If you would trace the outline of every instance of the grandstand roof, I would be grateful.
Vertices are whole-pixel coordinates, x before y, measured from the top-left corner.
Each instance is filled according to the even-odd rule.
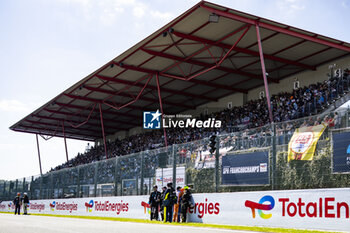
[[[109,135],[119,131],[142,126],[142,111],[159,109],[157,78],[158,77],[164,113],[173,114],[185,111],[234,93],[245,93],[254,88],[264,85],[260,62],[256,26],[259,25],[266,69],[268,73],[268,82],[278,83],[282,79],[305,70],[315,70],[318,66],[350,54],[350,44],[314,33],[207,2],[202,1],[166,25],[57,96],[9,128],[15,131],[86,140],[94,140],[102,138],[100,118],[100,106],[103,114],[105,135]]]

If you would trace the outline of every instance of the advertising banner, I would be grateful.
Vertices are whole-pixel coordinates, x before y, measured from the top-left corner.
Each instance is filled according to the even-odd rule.
[[[240,186],[249,185],[265,185],[269,184],[269,160],[268,151],[258,152],[243,154],[239,154],[227,155],[222,157],[222,185],[242,185]]]
[[[28,212],[32,213],[62,215],[97,216],[116,217],[148,219],[147,211],[148,196],[120,196],[118,197],[101,197],[62,199],[40,200],[31,200],[29,205]],[[2,202],[0,205],[0,211],[14,212],[14,206],[12,202]]]
[[[295,190],[275,191],[244,192],[226,193],[194,194],[195,207],[191,210],[190,219],[191,222],[197,222],[235,225],[258,226],[290,228],[314,229],[336,231],[349,231],[350,211],[350,204],[349,187],[342,189]]]
[[[216,224],[273,227],[328,230],[331,231],[349,231],[350,213],[350,188],[342,188],[340,189],[289,190],[278,191],[241,192],[227,193],[211,193],[193,194],[193,207],[189,209],[189,221]],[[30,201],[29,213],[37,213],[61,215],[98,216],[102,216],[141,219],[149,219],[150,212],[148,202],[148,196],[123,196],[121,197],[105,197],[70,199],[34,200]],[[14,212],[13,202],[5,201],[0,204],[0,211],[7,212]]]
[[[339,133],[333,134],[333,173],[350,173],[350,132],[346,132],[342,133]]]
[[[160,190],[161,186],[162,187],[166,186],[167,183],[173,183],[173,168],[158,168],[156,171],[156,184]],[[184,187],[185,185],[185,167],[177,167],[176,170],[176,186],[179,186]],[[175,187],[175,185],[172,186]]]
[[[288,145],[288,161],[293,160],[313,160],[313,157],[317,143],[320,137],[328,125],[322,124],[316,126],[304,127],[296,129]]]

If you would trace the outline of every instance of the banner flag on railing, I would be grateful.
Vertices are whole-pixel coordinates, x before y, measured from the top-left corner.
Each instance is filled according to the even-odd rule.
[[[288,148],[288,162],[291,160],[313,160],[313,158],[316,146],[318,141],[320,137],[324,131],[326,129],[327,125],[322,123],[322,124],[314,126],[306,127],[304,127],[296,129],[289,143]]]

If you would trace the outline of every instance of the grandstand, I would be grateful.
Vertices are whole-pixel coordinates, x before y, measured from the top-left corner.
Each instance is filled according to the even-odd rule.
[[[94,146],[84,153],[52,169],[48,173],[13,181],[0,181],[0,199],[7,200],[12,198],[16,192],[28,192],[31,199],[42,199],[76,197],[117,196],[148,194],[151,186],[157,183],[157,170],[172,168],[172,179],[176,180],[176,167],[186,167],[185,182],[192,185],[195,192],[215,192],[253,190],[335,187],[349,186],[348,175],[332,175],[329,149],[332,133],[349,128],[349,110],[335,113],[334,109],[350,99],[350,44],[337,40],[207,2],[202,1],[163,27],[60,94],[9,128],[15,131],[34,134],[44,137],[62,137],[96,142]],[[220,186],[222,157],[227,154],[264,150],[269,152],[271,174],[269,184],[249,186]],[[317,158],[312,166],[301,164],[289,166],[286,160],[287,145],[296,129],[303,126],[312,126],[326,123],[328,127],[318,144]],[[164,114],[190,114],[204,120],[214,118],[223,121],[222,127],[218,129],[182,128],[146,130],[141,128],[143,111],[154,111],[158,109]],[[215,155],[209,153],[209,137],[213,134],[218,135],[219,147]],[[320,170],[321,182],[312,177],[306,182],[304,172],[308,169]],[[296,180],[290,182],[292,174]]]
[[[313,84],[308,87],[299,88],[290,93],[282,93],[272,96],[272,103],[273,109],[278,109],[274,113],[274,122],[283,122],[315,115],[325,110],[336,100],[350,92],[350,76],[346,71],[342,77],[335,77],[321,83]],[[228,133],[241,132],[247,129],[262,127],[268,124],[268,114],[261,112],[261,109],[266,109],[266,98],[248,102],[248,103],[240,107],[235,107],[221,111],[201,116],[205,119],[212,118],[222,120],[223,126],[219,129],[219,133],[223,134]],[[116,139],[115,141],[107,142],[107,151],[109,151],[112,157],[120,156],[158,148],[164,147],[162,136],[158,131],[153,132],[148,132],[127,137],[121,140]],[[213,133],[209,130],[205,131],[196,128],[191,130],[182,129],[168,130],[169,145],[186,143],[208,137]],[[90,149],[87,153],[81,154],[69,161],[51,170],[56,170],[102,160],[104,159],[103,146],[99,145]],[[287,122],[288,126],[281,125],[277,130],[277,134],[287,134],[292,135],[294,129],[298,127]],[[315,125],[313,120],[311,125]],[[333,113],[330,117],[334,118]],[[311,122],[307,122],[309,126]]]

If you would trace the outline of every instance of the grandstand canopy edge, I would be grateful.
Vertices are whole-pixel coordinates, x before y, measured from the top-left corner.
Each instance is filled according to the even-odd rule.
[[[202,1],[166,25],[57,96],[9,128],[21,132],[93,141],[116,132],[142,126],[142,115],[143,111],[160,109],[160,99],[163,113],[176,114],[219,99],[234,93],[245,93],[264,84],[264,80],[259,52],[263,51],[268,83],[276,83],[285,78],[306,70],[315,70],[318,66],[350,54],[350,44],[300,29],[217,5],[209,2]],[[258,30],[260,34],[262,50],[259,50]]]

